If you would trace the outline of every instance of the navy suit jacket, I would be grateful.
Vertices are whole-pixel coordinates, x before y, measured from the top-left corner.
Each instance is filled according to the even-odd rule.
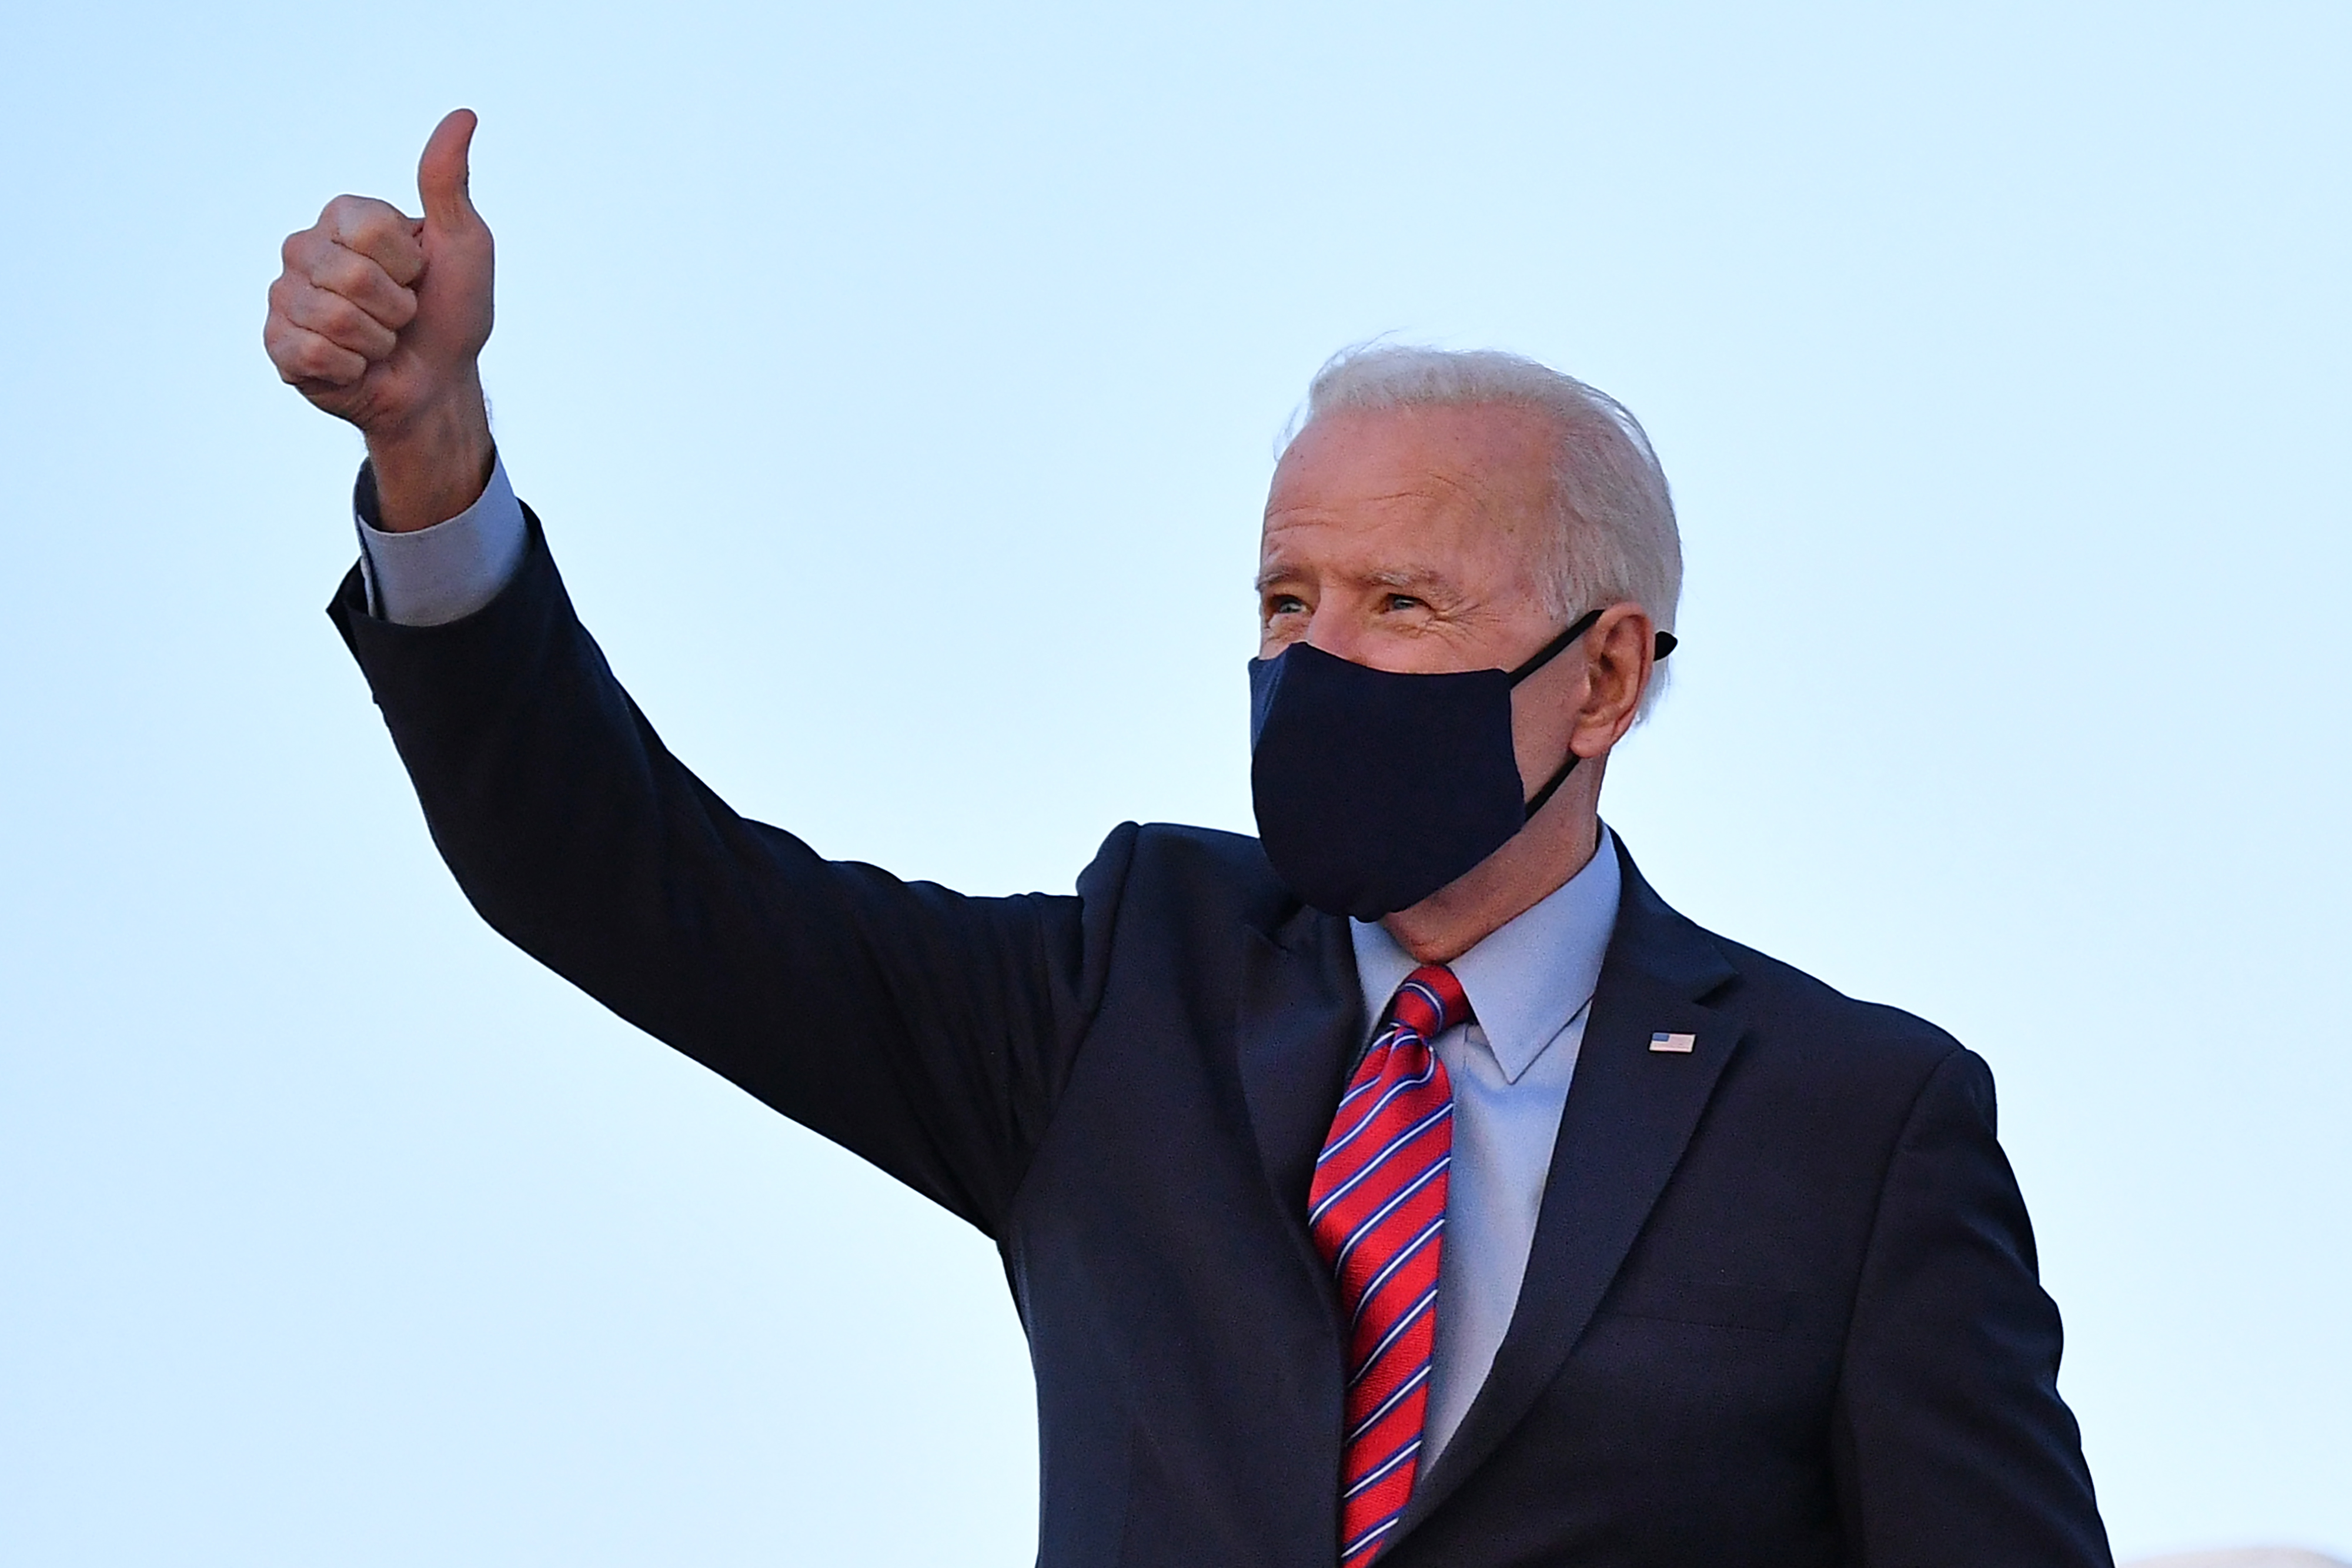
[[[1334,1291],[1304,1223],[1310,1166],[1366,1026],[1345,922],[1299,905],[1250,838],[1180,827],[1122,825],[1068,895],[977,898],[820,857],[793,836],[737,816],[664,749],[574,616],[534,518],[526,566],[491,606],[451,626],[413,629],[371,618],[355,572],[330,610],[364,670],[449,866],[488,923],[619,1014],[982,1228],[998,1245],[1034,1356],[1042,1443],[1041,1563],[1054,1568],[1232,1563],[1328,1568],[1336,1561],[1342,1372]],[[1995,1135],[1992,1084],[1982,1061],[1918,1019],[1857,1001],[1683,919],[1625,861],[1622,904],[1580,1051],[1517,1311],[1484,1391],[1419,1488],[1387,1561],[1402,1568],[1549,1564],[2064,1568],[2110,1563],[2074,1421],[2055,1391],[2061,1324],[2038,1281],[2027,1217]],[[1658,1030],[1695,1035],[1687,1055],[1648,1050]]]

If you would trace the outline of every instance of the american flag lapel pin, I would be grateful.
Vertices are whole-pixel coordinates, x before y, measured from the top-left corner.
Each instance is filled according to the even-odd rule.
[[[1691,1033],[1658,1031],[1652,1035],[1649,1049],[1653,1052],[1690,1054],[1695,1049],[1696,1035]]]

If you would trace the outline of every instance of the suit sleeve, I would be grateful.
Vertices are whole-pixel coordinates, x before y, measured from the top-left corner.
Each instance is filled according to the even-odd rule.
[[[1115,832],[1075,895],[975,899],[859,864],[825,862],[793,836],[736,815],[662,746],[574,615],[534,516],[521,569],[486,608],[446,626],[404,626],[371,617],[356,570],[329,608],[363,672],[416,789],[436,843],[475,908],[502,935],[617,1013],[816,1132],[861,1155],[992,1235],[1019,1183],[1099,998],[1108,944],[1135,830]]]
[[[1990,1071],[1974,1053],[1954,1049],[1935,1069],[1913,1105],[1886,1173],[1845,1352],[1834,1446],[1851,1561],[1874,1568],[2093,1568],[2113,1563],[2074,1418],[2055,1388],[2063,1337],[2056,1307],[2039,1284],[2033,1241],[2021,1197],[1997,1140]]]

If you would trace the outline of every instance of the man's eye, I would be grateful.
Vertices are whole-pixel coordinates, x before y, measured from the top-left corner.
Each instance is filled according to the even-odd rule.
[[[1417,609],[1423,607],[1423,601],[1412,596],[1402,594],[1387,595],[1387,608],[1393,612]]]
[[[1270,597],[1266,602],[1266,613],[1269,617],[1304,612],[1306,607],[1303,600],[1292,595],[1276,595]]]

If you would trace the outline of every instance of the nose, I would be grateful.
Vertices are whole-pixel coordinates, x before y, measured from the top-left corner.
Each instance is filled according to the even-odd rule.
[[[1364,642],[1362,629],[1355,618],[1344,614],[1327,601],[1318,606],[1310,617],[1304,640],[1319,651],[1353,663],[1367,663],[1362,656]]]

